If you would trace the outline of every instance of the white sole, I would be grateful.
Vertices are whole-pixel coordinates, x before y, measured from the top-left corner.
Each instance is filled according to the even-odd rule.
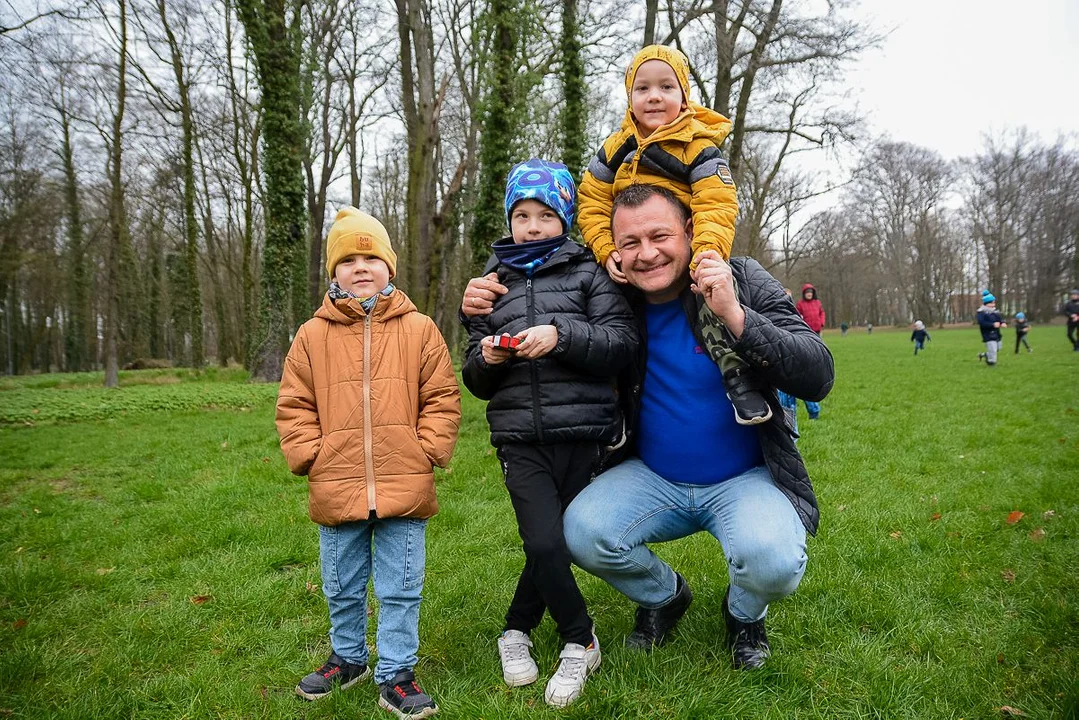
[[[511,688],[517,687],[521,687],[533,684],[538,680],[538,666],[536,672],[530,675],[516,678],[512,678],[504,674],[504,681],[507,686]]]
[[[559,708],[565,708],[577,700],[583,691],[583,684],[581,690],[577,695],[565,700],[560,699],[556,701],[549,697],[545,694],[545,701],[549,706]],[[585,677],[586,682],[601,664],[602,660],[602,654],[598,653],[594,664],[586,664],[587,669]]]
[[[407,713],[394,707],[380,695],[378,703],[381,708],[389,712],[401,720],[418,720],[424,718],[430,717],[438,713],[439,709],[437,706],[432,708],[427,708],[417,713]]]

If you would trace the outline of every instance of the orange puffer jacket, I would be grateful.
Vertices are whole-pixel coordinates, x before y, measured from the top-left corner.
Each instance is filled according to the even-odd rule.
[[[327,526],[367,519],[375,512],[381,518],[398,517],[429,518],[438,512],[432,466],[446,467],[452,455],[461,421],[460,392],[445,342],[432,320],[421,314],[403,292],[395,289],[389,296],[380,296],[369,316],[357,299],[332,301],[328,295],[314,317],[301,326],[286,358],[276,409],[276,423],[290,471],[309,477],[309,515],[314,522]]]

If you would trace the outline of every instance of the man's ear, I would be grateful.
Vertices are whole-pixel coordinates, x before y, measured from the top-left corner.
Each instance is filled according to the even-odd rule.
[[[692,216],[686,220],[684,228],[686,237],[690,241],[692,241],[693,235],[693,229]]]

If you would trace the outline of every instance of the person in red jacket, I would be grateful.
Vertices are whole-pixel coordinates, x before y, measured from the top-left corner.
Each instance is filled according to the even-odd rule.
[[[825,314],[821,302],[817,297],[816,289],[812,284],[806,283],[802,289],[802,297],[796,304],[796,310],[810,328],[819,335],[825,323]],[[809,419],[814,420],[819,418],[822,405],[818,402],[804,401],[806,406]],[[791,408],[796,407],[796,400],[790,396],[786,396]],[[795,418],[792,424],[797,432],[797,423]],[[782,395],[781,401],[785,400]]]
[[[826,316],[821,303],[817,296],[815,287],[811,283],[806,283],[802,289],[802,298],[796,304],[796,309],[808,326],[819,335],[825,323]]]

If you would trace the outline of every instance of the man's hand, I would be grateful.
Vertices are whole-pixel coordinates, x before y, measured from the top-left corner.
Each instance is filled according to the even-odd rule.
[[[484,361],[489,365],[497,365],[507,362],[513,355],[513,351],[507,348],[503,348],[496,345],[494,336],[486,336],[481,341],[481,351]]]
[[[485,276],[470,279],[466,287],[462,302],[461,310],[465,317],[474,317],[488,315],[493,311],[493,304],[496,299],[508,292],[508,288],[498,282],[497,273],[493,272]]]
[[[621,268],[621,257],[618,251],[612,251],[605,262],[604,266],[610,277],[617,283],[627,285],[628,281]]]
[[[745,322],[745,313],[737,298],[733,276],[729,265],[717,252],[709,250],[697,255],[698,264],[696,270],[691,273],[693,283],[691,287],[692,291],[702,295],[706,304],[723,323],[734,338],[739,338],[744,330]]]
[[[556,347],[558,339],[557,327],[551,325],[541,325],[525,329],[516,335],[520,342],[515,351],[517,357],[527,359],[536,359],[548,354]]]

